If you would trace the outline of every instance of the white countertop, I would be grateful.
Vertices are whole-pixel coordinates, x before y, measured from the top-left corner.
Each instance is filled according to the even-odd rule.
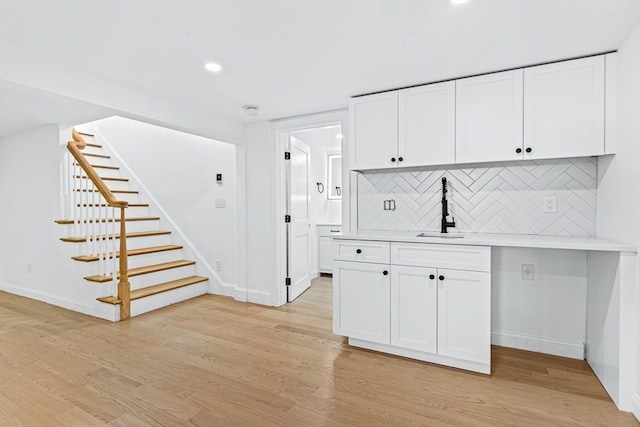
[[[384,241],[463,245],[537,248],[586,250],[601,251],[638,252],[637,246],[600,238],[592,237],[551,236],[535,235],[503,234],[468,233],[463,233],[465,238],[415,237],[420,232],[412,231],[360,230],[356,232],[347,232],[330,236],[337,239],[380,240]]]

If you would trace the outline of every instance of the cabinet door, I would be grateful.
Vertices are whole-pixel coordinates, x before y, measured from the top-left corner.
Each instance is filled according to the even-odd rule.
[[[398,99],[399,105],[398,158],[400,166],[415,166],[441,164],[450,164],[455,162],[455,81],[439,83],[416,87],[399,91]]]
[[[349,111],[349,169],[366,169],[391,167],[397,165],[398,98],[398,93],[396,91],[354,98],[350,100]]]
[[[483,363],[490,363],[491,294],[490,273],[442,269],[438,269],[438,354]]]
[[[523,69],[509,71],[456,80],[456,163],[513,160],[522,158],[523,104]]]
[[[524,148],[532,151],[526,152],[524,158],[553,158],[597,155],[604,153],[604,119],[605,89],[604,56],[592,57],[527,68],[524,72]]]
[[[333,323],[334,333],[378,343],[389,344],[390,340],[390,282],[389,265],[374,264],[344,261],[333,261],[333,292],[334,310]]]
[[[329,237],[318,237],[318,271],[325,273],[331,273],[332,269],[332,239]]]
[[[430,268],[399,266],[391,265],[391,333],[390,340],[391,344],[405,348],[432,353],[436,353],[437,337],[437,286],[436,269]]]

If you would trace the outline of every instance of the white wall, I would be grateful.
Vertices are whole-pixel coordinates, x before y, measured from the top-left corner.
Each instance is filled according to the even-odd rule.
[[[115,307],[95,301],[97,297],[113,294],[110,285],[90,283],[81,278],[93,274],[89,265],[73,261],[69,258],[76,254],[74,244],[61,242],[59,238],[65,235],[64,227],[53,222],[61,218],[60,168],[61,153],[66,150],[60,143],[60,133],[57,125],[51,125],[7,137],[0,140],[0,238],[0,289],[63,307],[115,321]]]
[[[278,306],[278,260],[276,254],[276,221],[285,219],[276,217],[276,210],[277,206],[275,198],[276,173],[275,158],[276,147],[271,143],[271,130],[270,125],[267,121],[248,125],[246,129],[245,157],[246,213],[246,233],[247,237],[246,252],[246,301]]]
[[[200,273],[211,278],[213,282],[220,280],[220,287],[209,290],[220,294],[223,286],[235,287],[236,275],[236,165],[234,145],[119,117],[113,117],[78,126],[77,129],[96,130],[96,137],[104,137],[109,146],[139,180],[138,184],[159,204],[150,203],[150,215],[160,215],[162,221],[170,220],[203,259],[205,265],[196,265]],[[215,208],[216,198],[225,198],[227,208]],[[216,173],[223,173],[223,184],[216,183]],[[222,261],[222,271],[216,271],[216,260]]]
[[[599,165],[596,233],[598,237],[608,238],[636,245],[640,244],[640,122],[640,38],[640,25],[637,25],[620,47],[617,54],[617,93],[616,154],[602,159]],[[640,419],[640,259],[636,255],[635,283],[625,285],[623,282],[613,289],[620,294],[613,299],[618,303],[610,304],[608,299],[595,300],[590,304],[589,317],[601,319],[617,319],[616,328],[609,326],[610,334],[620,334],[620,347],[614,349],[608,345],[603,349],[594,348],[594,356],[601,355],[592,361],[596,372],[599,367],[619,365],[622,358],[629,358],[634,367],[633,372],[625,372],[624,376],[632,381],[631,396],[621,395],[620,400],[632,403],[628,406],[633,410],[636,417]],[[605,382],[611,376],[602,374],[601,380],[610,393],[620,385],[615,381]],[[596,287],[601,282],[594,272],[590,277],[589,289],[595,293],[599,291]],[[602,321],[601,328],[610,324]],[[630,352],[620,350],[628,347]],[[608,286],[617,286],[614,282]]]
[[[492,344],[582,359],[586,325],[587,255],[585,251],[496,247],[492,249]],[[521,274],[521,264],[530,264],[534,266],[534,280],[523,280]]]

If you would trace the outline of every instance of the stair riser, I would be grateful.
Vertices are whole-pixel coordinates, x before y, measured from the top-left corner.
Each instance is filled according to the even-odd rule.
[[[128,257],[128,265],[130,269],[173,261],[177,261],[183,259],[182,254],[182,250],[169,250],[171,251],[166,251],[149,254],[137,255]]]
[[[117,177],[115,178],[121,177],[120,171],[118,170],[109,169],[103,168],[95,168],[95,169],[99,176],[103,177]],[[107,162],[102,162],[94,161],[93,164],[106,165],[107,165]]]
[[[108,223],[100,223],[94,228],[94,223],[86,224],[79,224],[78,227],[82,230],[80,234],[76,233],[73,224],[63,225],[65,228],[61,235],[68,236],[84,235],[88,233],[92,234],[95,229],[96,234],[110,234],[114,224],[110,222]],[[126,231],[129,232],[150,231],[159,230],[159,220],[146,220],[144,221],[126,221]],[[120,222],[115,222],[115,232],[119,234]]]
[[[183,278],[191,276],[196,274],[195,269],[196,271],[195,265],[188,265],[190,266],[181,267],[132,277],[129,278],[130,286],[130,290],[135,290]]]
[[[88,145],[83,149],[80,151],[84,154],[106,154],[102,148],[95,147],[89,146]],[[93,143],[92,141],[84,140],[88,143]]]
[[[167,245],[171,244],[171,234],[165,235],[151,236],[131,238],[127,239],[127,249],[135,249],[156,246]]]
[[[208,282],[205,281],[169,291],[132,301],[131,304],[131,317],[136,316],[183,301],[202,295],[207,293],[208,286]]]
[[[99,198],[97,193],[94,198],[92,198],[91,193],[81,192],[75,192],[75,202],[84,204],[85,203],[90,203],[98,202]],[[139,203],[139,195],[136,193],[133,194],[129,193],[114,193],[115,199],[126,201],[130,203]]]
[[[108,179],[104,181],[105,183],[109,188],[109,189],[113,191],[118,190],[129,190],[130,188],[129,183],[125,181],[120,181],[108,180]],[[80,188],[84,188],[86,184],[86,179],[83,178],[83,179],[82,183],[77,183],[83,187]]]
[[[148,210],[149,211],[148,207],[128,207],[126,211],[126,216],[137,217],[142,217],[149,216]],[[89,206],[91,207],[86,207],[85,215],[87,215],[90,217],[104,217],[105,209],[104,207],[93,207]]]

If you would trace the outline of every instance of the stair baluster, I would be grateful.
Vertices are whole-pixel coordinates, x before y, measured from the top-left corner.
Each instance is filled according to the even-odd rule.
[[[97,232],[102,229],[98,224],[102,222],[95,214],[95,202],[101,198],[95,198],[95,193],[99,192],[105,200],[106,209],[110,212],[105,221],[105,230],[111,228],[111,233],[105,233],[104,238],[113,243],[105,245],[111,247],[111,251],[104,251],[105,255],[110,252],[113,262],[111,273],[114,285],[117,277],[117,296],[120,301],[120,321],[130,318],[130,285],[128,279],[128,265],[127,256],[125,212],[129,202],[117,200],[111,191],[80,150],[84,149],[87,145],[83,138],[76,130],[72,128],[72,141],[68,141],[67,148],[78,166],[77,173],[73,174],[74,187],[77,191],[79,203],[73,203],[79,207],[78,225],[81,233],[86,239],[84,245],[87,251],[92,255],[99,253],[96,241],[98,237]],[[120,239],[119,246],[120,256],[116,258],[116,238],[119,234]],[[119,207],[120,228],[116,231],[116,211]],[[84,180],[82,176],[88,177]]]

